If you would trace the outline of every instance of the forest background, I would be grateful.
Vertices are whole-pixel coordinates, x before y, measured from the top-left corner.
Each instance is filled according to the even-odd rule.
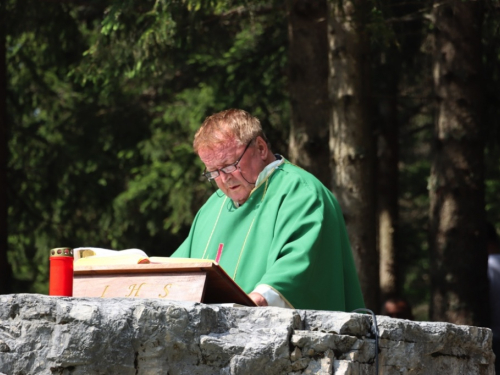
[[[367,306],[378,313],[382,301],[390,295],[402,295],[412,303],[416,318],[487,326],[486,222],[500,226],[499,103],[500,29],[498,1],[327,0],[140,0],[3,0],[0,8],[0,293],[48,293],[48,254],[50,248],[92,246],[116,249],[140,248],[150,255],[169,256],[186,237],[195,213],[214,190],[200,177],[204,167],[192,150],[193,134],[207,115],[228,108],[243,108],[260,119],[275,151],[320,177],[339,199],[347,224]]]

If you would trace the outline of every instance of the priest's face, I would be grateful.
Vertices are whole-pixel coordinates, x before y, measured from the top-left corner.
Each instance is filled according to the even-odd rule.
[[[248,144],[241,144],[234,139],[229,140],[225,143],[209,148],[199,148],[198,153],[202,161],[205,165],[207,171],[219,171],[219,175],[214,180],[223,193],[234,201],[242,204],[246,201],[255,185],[258,176],[265,166],[269,151],[265,142],[261,137],[258,137]],[[225,173],[220,169],[236,164],[236,170],[230,173]]]

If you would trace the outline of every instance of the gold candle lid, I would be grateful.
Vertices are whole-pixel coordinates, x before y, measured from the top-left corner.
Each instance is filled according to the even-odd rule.
[[[50,250],[50,257],[73,257],[73,248],[61,247],[59,248],[54,248]]]

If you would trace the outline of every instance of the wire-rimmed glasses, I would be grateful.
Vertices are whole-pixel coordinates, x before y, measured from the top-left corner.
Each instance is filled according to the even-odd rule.
[[[236,170],[239,163],[240,162],[251,143],[252,143],[253,139],[246,145],[246,146],[242,154],[241,155],[235,162],[224,167],[213,171],[207,171],[203,173],[203,176],[209,181],[211,181],[220,176],[220,172],[224,172],[222,173],[227,174],[233,173]]]

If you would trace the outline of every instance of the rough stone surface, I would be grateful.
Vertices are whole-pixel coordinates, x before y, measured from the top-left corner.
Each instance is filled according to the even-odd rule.
[[[0,295],[0,374],[15,375],[45,374],[194,375],[225,374],[229,375],[278,374],[298,375],[307,374],[376,375],[375,339],[371,315],[320,311],[291,310],[278,308],[249,308],[147,299],[118,298],[114,299],[71,298],[26,294]],[[494,375],[490,329],[442,323],[414,322],[378,316],[377,322],[379,336],[378,347],[379,374],[469,374]]]

